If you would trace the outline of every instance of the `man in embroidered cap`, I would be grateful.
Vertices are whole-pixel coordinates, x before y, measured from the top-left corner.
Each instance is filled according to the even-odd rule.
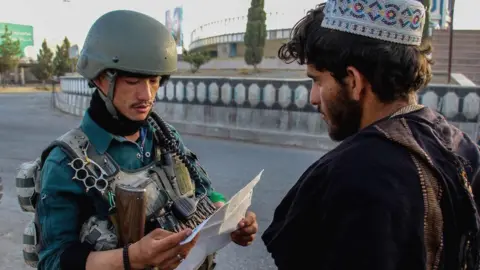
[[[418,0],[363,0],[359,1],[330,0],[307,13],[293,28],[291,40],[279,49],[279,58],[288,63],[295,61],[306,66],[307,76],[313,79],[309,102],[316,106],[327,124],[329,136],[340,144],[309,167],[283,199],[275,211],[272,223],[261,237],[279,269],[312,269],[327,270],[366,269],[370,270],[479,269],[478,232],[479,217],[470,186],[479,171],[479,151],[474,142],[461,131],[448,123],[443,116],[417,103],[416,92],[427,85],[432,77],[431,64],[427,56],[431,50],[431,45],[422,41],[425,9]]]

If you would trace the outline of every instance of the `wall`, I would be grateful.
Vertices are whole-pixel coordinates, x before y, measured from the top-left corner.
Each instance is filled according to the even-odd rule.
[[[243,61],[243,58],[245,55],[246,47],[243,42],[236,42],[232,43],[221,43],[217,45],[217,59],[226,59],[234,57],[241,57]],[[281,45],[287,41],[287,39],[280,40],[271,40],[265,44],[264,51],[264,59],[269,58],[276,58],[278,54],[278,51]],[[236,54],[232,56],[230,53],[230,48],[231,44],[236,44],[237,49]],[[234,59],[237,60],[239,59]]]
[[[478,85],[480,85],[480,30],[454,30],[452,46],[452,72],[461,73]],[[449,31],[445,30],[435,30],[433,37],[433,47],[434,45],[433,58],[436,64],[432,66],[434,71],[448,71],[449,45]]]
[[[218,70],[227,69],[232,70],[249,69],[253,69],[253,67],[246,64],[243,57],[235,57],[237,58],[223,59],[213,59],[201,66],[201,70]],[[263,58],[262,61],[258,67],[259,69],[274,70],[305,70],[305,66],[301,66],[296,63],[287,64],[277,58]],[[178,61],[178,70],[185,70],[189,68],[189,64],[183,61]],[[244,55],[244,45],[237,45],[237,55]]]
[[[204,47],[212,44],[231,43],[243,43],[245,34],[244,32],[235,32],[229,31],[224,34],[213,36],[208,37],[201,39],[196,40],[191,43],[189,47],[189,51],[194,51],[203,50]],[[290,38],[290,33],[291,29],[277,28],[279,29],[267,30],[266,43],[276,40],[280,39],[281,40]]]
[[[308,101],[311,84],[311,80],[257,79],[210,77],[174,77],[158,91],[156,109],[166,120],[175,125],[181,133],[241,140],[265,144],[274,144],[322,149],[330,149],[335,145],[328,137],[327,128],[314,107]],[[480,113],[480,87],[467,87],[440,85],[431,85],[418,93],[419,102],[439,111],[473,138],[477,125],[477,120]],[[63,77],[61,81],[61,91],[57,96],[56,101],[58,109],[81,116],[89,103],[91,92],[84,79],[76,77]]]

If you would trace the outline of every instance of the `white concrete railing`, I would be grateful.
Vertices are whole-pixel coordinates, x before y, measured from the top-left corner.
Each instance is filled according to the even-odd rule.
[[[266,79],[207,77],[174,77],[158,91],[156,108],[167,120],[181,127],[179,131],[201,135],[246,140],[264,143],[271,143],[321,148],[327,148],[333,145],[327,135],[327,129],[316,108],[309,103],[311,79]],[[443,85],[431,85],[418,93],[419,102],[442,113],[450,121],[454,123],[472,137],[476,136],[477,122],[480,115],[480,87],[466,87]],[[81,115],[88,106],[92,91],[82,77],[62,77],[61,82],[61,92],[57,94],[58,108],[72,114]]]

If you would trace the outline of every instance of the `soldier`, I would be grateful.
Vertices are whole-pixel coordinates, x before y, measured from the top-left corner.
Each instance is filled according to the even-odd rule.
[[[39,269],[142,269],[155,266],[159,269],[175,269],[194,246],[196,240],[184,245],[178,244],[190,234],[192,229],[226,201],[224,196],[213,189],[206,173],[199,164],[195,154],[184,145],[177,131],[152,111],[157,90],[162,86],[177,69],[177,58],[175,42],[166,27],[156,20],[138,12],[121,10],[107,13],[97,20],[90,29],[80,56],[77,67],[80,74],[89,80],[90,86],[96,88],[79,128],[69,132],[60,138],[61,143],[51,147],[43,154],[41,174],[41,187],[36,205],[36,223],[39,239]],[[116,236],[119,229],[115,216],[115,197],[114,188],[126,183],[133,186],[135,182],[140,183],[149,191],[146,211],[149,218],[145,226],[146,236],[131,245],[119,246]],[[244,247],[252,242],[257,231],[256,215],[249,211],[246,217],[239,222],[239,229],[231,234],[232,241]],[[199,269],[212,269],[216,265],[210,255]]]

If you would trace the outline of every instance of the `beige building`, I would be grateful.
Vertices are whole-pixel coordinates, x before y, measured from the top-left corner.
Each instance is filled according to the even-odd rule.
[[[244,33],[232,33],[234,34],[229,34],[205,38],[192,42],[190,46],[190,51],[194,52],[197,51],[206,51],[213,57],[221,59],[244,57],[245,51],[245,45],[243,41]],[[264,58],[275,58],[281,45],[287,41],[290,29],[279,29],[277,30],[269,30],[267,33],[267,37],[264,49]]]
[[[211,61],[205,68],[219,69],[223,68],[232,69],[245,68],[243,60],[245,51],[244,38],[244,33],[232,33],[220,35],[200,38],[193,41],[190,45],[190,51],[207,51],[211,56],[220,60],[228,59],[231,61]],[[455,73],[461,74],[476,84],[480,84],[480,51],[478,45],[480,42],[480,30],[454,30],[453,40],[452,65],[452,74]],[[286,65],[276,59],[279,47],[288,40],[291,29],[274,29],[267,31],[266,44],[264,48],[264,59],[262,62],[262,68],[271,69],[294,69],[301,68],[292,64]],[[433,58],[435,61],[433,68],[434,73],[439,74],[448,74],[449,42],[449,30],[433,30]]]

